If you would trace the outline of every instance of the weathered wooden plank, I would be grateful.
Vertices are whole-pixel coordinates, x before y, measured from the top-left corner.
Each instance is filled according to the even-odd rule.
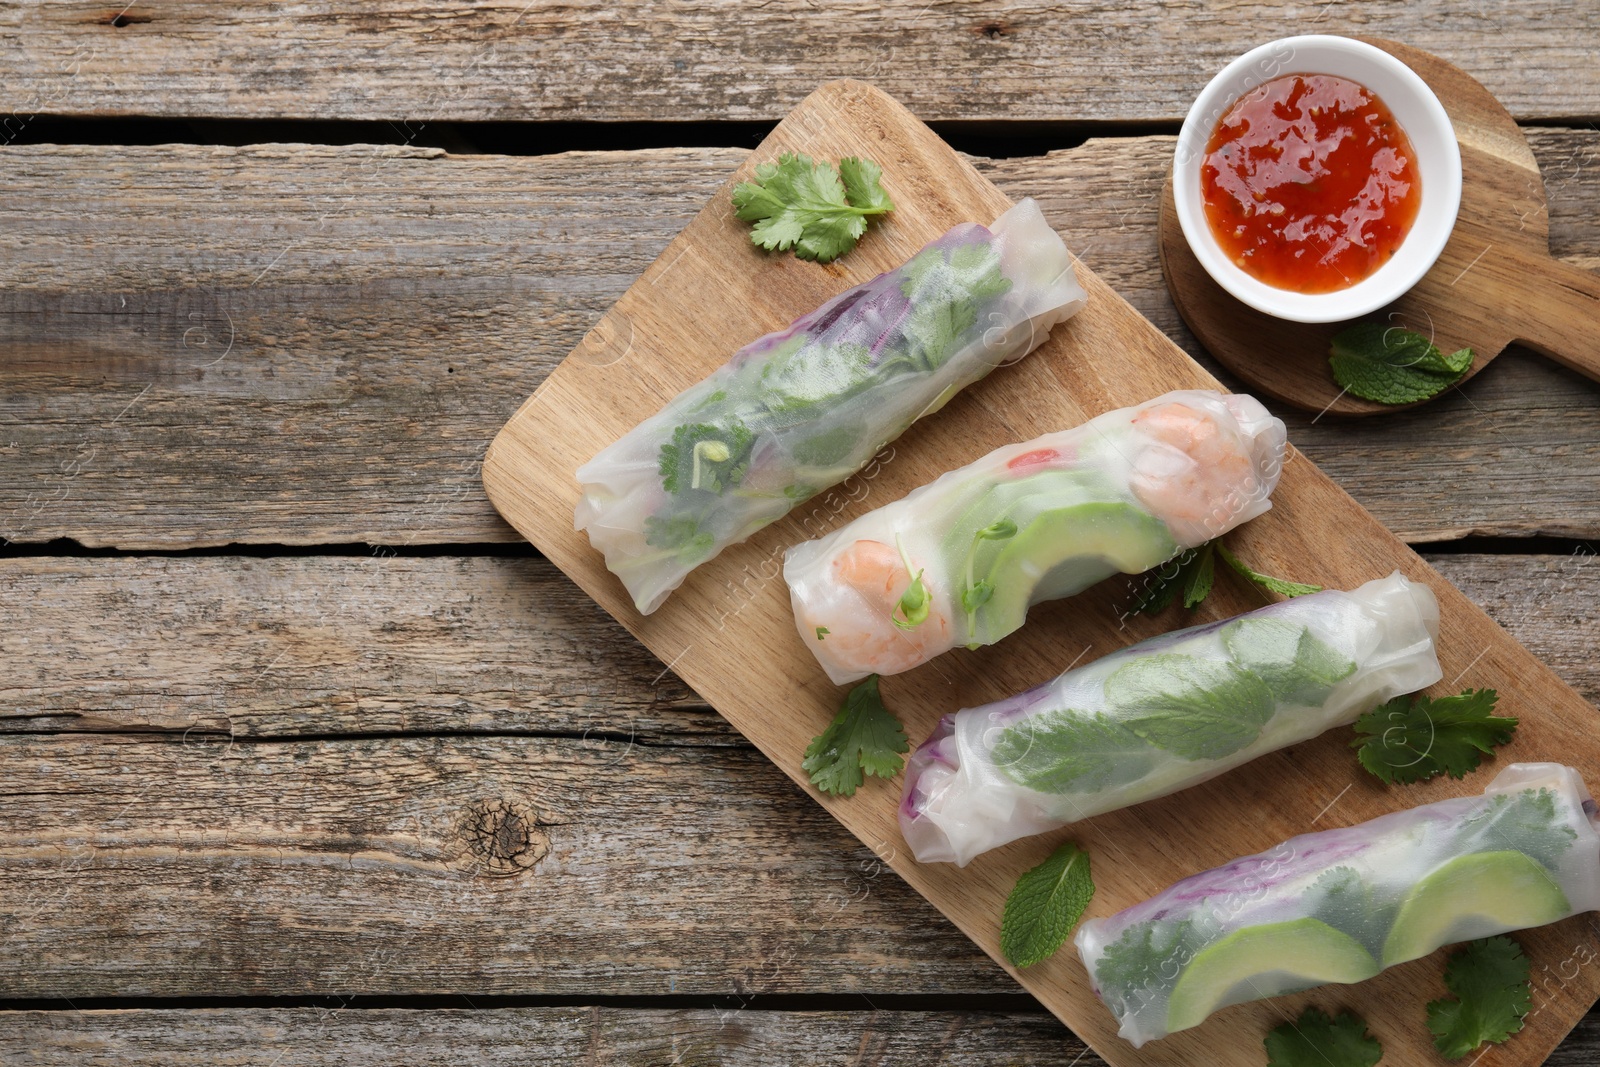
[[[19,557],[0,562],[0,657],[8,671],[0,696],[0,731],[151,730],[249,738],[395,733],[566,734],[593,750],[619,753],[633,744],[746,744],[740,736],[586,596],[543,559],[339,557],[66,559]],[[1431,554],[1428,560],[1588,698],[1600,704],[1600,664],[1592,654],[1600,628],[1600,559],[1594,556]]]
[[[40,997],[459,993],[528,995],[975,992],[1016,991],[1001,970],[755,751],[730,747],[593,746],[578,740],[499,736],[364,738],[280,743],[128,736],[10,735],[0,740],[0,999]]]
[[[477,464],[491,435],[744,156],[739,150],[703,149],[526,157],[448,156],[438,152],[278,145],[247,148],[32,146],[7,151],[11,221],[0,238],[0,538],[34,542],[68,536],[89,544],[156,549],[233,542],[418,544],[513,540],[481,492]],[[1525,353],[1513,353],[1471,383],[1426,407],[1355,426],[1286,412],[1295,442],[1391,528],[1416,541],[1482,533],[1600,533],[1600,504],[1588,473],[1600,466],[1600,387]],[[978,162],[1013,196],[1034,195],[1091,266],[1155,322],[1196,352],[1163,289],[1156,251],[1156,202],[1169,140],[1105,139],[1043,157]],[[1530,130],[1549,183],[1553,251],[1583,266],[1600,261],[1600,132]]]
[[[908,0],[848,8],[782,0],[751,6],[731,2],[587,5],[542,1],[447,6],[404,0],[375,9],[350,0],[291,0],[264,10],[184,0],[130,5],[10,3],[0,8],[0,34],[17,57],[0,100],[16,122],[34,113],[409,119],[413,125],[444,120],[611,120],[778,119],[820,82],[847,76],[875,81],[925,119],[1178,120],[1211,74],[1248,46],[1292,33],[1323,32],[1385,36],[1437,53],[1481,79],[1520,118],[1592,115],[1600,84],[1590,56],[1600,36],[1600,18],[1588,4],[1553,10],[1528,0],[1486,5],[1464,0],[1415,5],[1356,2],[1337,4],[1202,3],[1182,9],[1098,0],[984,7]]]
[[[1054,1020],[1043,1013],[985,1011],[768,1011],[756,1007],[662,1010],[595,1007],[403,1010],[357,1008],[346,1009],[170,1009],[0,1013],[0,1059],[51,1067],[137,1067],[142,1064],[253,1067],[393,1064],[400,1053],[410,1067],[457,1067],[461,1064],[539,1063],[540,1067],[661,1067],[666,1064],[688,1067],[773,1067],[784,1063],[819,1067],[915,1064],[927,1067],[1013,1067],[1018,1064],[1068,1064],[1072,1067],[1103,1067],[1103,1061]],[[1590,1067],[1600,1060],[1600,1014],[1590,1013],[1547,1061],[1547,1067]],[[537,1061],[528,1059],[527,1048],[537,1042]]]
[[[543,559],[374,557],[16,558],[0,561],[0,659],[7,667],[0,689],[0,730],[161,730],[241,737],[392,733],[567,733],[598,749],[671,738],[678,744],[745,742],[601,609]]]
[[[142,1064],[259,1067],[338,1065],[365,1067],[403,1062],[412,1067],[458,1067],[462,1065],[537,1064],[541,1067],[711,1067],[776,1067],[787,1064],[827,1067],[916,1064],[926,1067],[997,1067],[1021,1064],[1072,1064],[1076,1067],[1104,1067],[1103,1061],[1047,1014],[986,1011],[769,1011],[732,1002],[727,1008],[660,1010],[595,1007],[403,1010],[399,1009],[232,1009],[0,1013],[0,1061],[79,1067],[135,1067]],[[1580,1049],[1590,1027],[1583,1024],[1550,1064],[1576,1064],[1567,1049]]]

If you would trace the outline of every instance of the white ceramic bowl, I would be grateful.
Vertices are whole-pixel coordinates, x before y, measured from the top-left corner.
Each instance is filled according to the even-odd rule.
[[[1278,318],[1307,323],[1335,322],[1360,317],[1398,298],[1418,282],[1437,260],[1455,224],[1461,193],[1461,166],[1458,146],[1449,117],[1435,95],[1414,71],[1387,53],[1369,44],[1338,36],[1308,35],[1285,38],[1257,47],[1231,62],[1205,87],[1189,111],[1179,135],[1174,165],[1174,193],[1178,219],[1186,240],[1203,267],[1226,291],[1253,308]],[[1375,93],[1392,113],[1414,147],[1422,194],[1416,220],[1394,256],[1373,274],[1349,288],[1329,293],[1303,294],[1265,284],[1234,264],[1219,246],[1204,215],[1200,171],[1207,142],[1223,115],[1243,94],[1269,80],[1289,74],[1328,74],[1356,81]]]

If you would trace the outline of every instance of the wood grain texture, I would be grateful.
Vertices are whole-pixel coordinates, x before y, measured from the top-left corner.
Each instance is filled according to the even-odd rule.
[[[504,626],[518,643],[528,624],[512,611],[565,616],[581,594],[553,576],[528,590],[529,604],[482,593],[491,582],[518,585],[497,562],[432,560],[373,579],[366,561],[274,560],[275,580],[228,560],[175,560],[139,578],[144,561],[11,560],[4,563],[6,659],[24,680],[60,670],[59,699],[105,708],[155,694],[202,727],[216,720],[211,694],[186,692],[187,676],[237,675],[226,706],[242,731],[234,744],[197,730],[175,738],[0,738],[6,819],[0,822],[0,997],[496,993],[516,995],[1011,992],[1013,983],[764,759],[740,748],[663,748],[661,742],[702,746],[699,730],[630,745],[621,735],[648,689],[630,696],[624,678],[593,713],[601,731],[575,737],[349,737],[396,726],[323,694],[381,688],[391,707],[415,690],[425,705],[439,663],[479,729],[521,734],[580,725],[545,703],[506,710],[479,702],[506,682],[454,681],[455,643]],[[1600,694],[1600,670],[1591,657],[1600,592],[1600,562],[1591,557],[1444,556],[1435,562],[1592,699]],[[507,798],[543,808],[550,854],[521,877],[472,878],[480,853],[449,869],[466,841],[457,814]],[[318,586],[347,587],[353,567],[366,583],[371,622],[339,612],[313,629],[291,602]],[[212,616],[205,637],[172,655],[145,654],[156,638],[195,626],[187,609],[273,588],[283,599]],[[619,625],[603,622],[582,655],[621,665],[642,654]],[[327,658],[325,650],[410,642],[406,655]],[[11,639],[28,604],[39,604],[35,641],[23,647]],[[414,620],[437,606],[459,621],[446,632]],[[391,606],[404,586],[428,609]],[[582,665],[554,659],[551,671],[582,678]],[[586,936],[566,937],[563,928],[599,916]],[[460,585],[464,607],[433,591]],[[249,739],[272,733],[304,738],[280,744]],[[452,729],[444,715],[421,721],[442,733]],[[127,656],[101,658],[111,643],[127,645]],[[1349,760],[1337,737],[1325,757]],[[289,651],[270,673],[252,668]],[[128,590],[128,600],[103,595],[114,584]],[[771,904],[748,910],[748,893]]]
[[[926,1067],[1015,1067],[1019,1064],[1103,1067],[1105,1063],[1046,1015],[975,1010],[956,1012],[903,1011],[775,1012],[758,1009],[664,1010],[608,1008],[507,1008],[488,1011],[353,1009],[240,1009],[0,1013],[0,1058],[50,1067],[188,1067],[277,1067],[281,1065],[367,1067],[404,1063],[411,1067],[538,1065],[542,1067],[662,1067],[774,1067],[789,1064],[823,1067],[916,1064]],[[1600,1060],[1600,1015],[1586,1018],[1546,1062],[1548,1067],[1589,1067]]]
[[[1017,1064],[1073,1063],[1077,1067],[1103,1067],[1103,1062],[1046,1014],[990,1011],[766,1011],[733,1003],[722,1009],[657,1010],[602,1007],[406,1011],[390,1009],[312,1010],[93,1011],[80,1013],[0,1013],[0,1061],[81,1067],[137,1067],[143,1065],[242,1067],[314,1067],[318,1065],[438,1067],[533,1065],[540,1067],[777,1067],[788,1064],[824,1067],[913,1064],[943,1067],[1013,1067]],[[1569,1058],[1550,1061],[1558,1066],[1582,1062]]]
[[[0,730],[143,730],[248,738],[312,734],[534,733],[585,738],[596,749],[671,738],[677,743],[739,744],[737,734],[599,608],[542,559],[375,557],[0,559],[0,657],[7,665]]]
[[[1600,379],[1600,276],[1551,259],[1548,246],[1548,209],[1538,165],[1514,120],[1484,87],[1448,62],[1395,41],[1371,40],[1422,76],[1446,108],[1460,145],[1462,176],[1460,210],[1447,245],[1426,275],[1397,301],[1364,318],[1406,327],[1430,337],[1446,354],[1468,347],[1475,355],[1462,380],[1478,374],[1510,344],[1520,341],[1591,379]],[[1163,191],[1160,225],[1162,263],[1178,311],[1210,353],[1253,388],[1314,413],[1373,415],[1392,412],[1395,407],[1349,394],[1334,378],[1327,357],[1332,338],[1348,323],[1297,324],[1256,311],[1227,293],[1203,268],[1180,229],[1170,176]]]
[[[496,436],[484,461],[484,485],[502,514],[891,867],[998,961],[998,915],[1018,875],[1048,854],[1062,834],[997,848],[964,868],[915,864],[898,835],[898,794],[889,788],[837,799],[813,792],[799,763],[805,744],[834,716],[839,696],[799,640],[781,582],[757,578],[787,545],[826,530],[990,450],[1171,389],[1212,385],[1215,380],[1087,270],[1079,270],[1090,302],[1023,362],[969,389],[895,443],[893,456],[853,491],[821,497],[700,567],[659,611],[642,618],[569,518],[578,497],[575,467],[726,359],[687,340],[708,333],[746,339],[779,327],[828,297],[899,263],[955,222],[998,215],[1010,201],[897,103],[864,82],[826,84],[780,123],[756,154],[798,151],[827,158],[869,153],[883,165],[898,209],[846,258],[827,267],[761,256],[718,194]],[[1289,457],[1271,512],[1232,534],[1242,554],[1270,571],[1314,561],[1319,583],[1348,588],[1396,568],[1433,587],[1441,606],[1440,658],[1446,678],[1495,686],[1524,719],[1508,756],[1555,755],[1600,781],[1596,711],[1303,458]],[[1357,821],[1393,808],[1392,797],[1353,776],[1326,737],[1177,796],[1081,823],[1073,834],[1102,856],[1090,915],[1106,915],[1145,898],[1186,874],[1268,847],[1324,816],[1330,799],[1344,796],[1340,818]],[[1127,582],[1112,580],[1070,601],[1036,608],[1029,628],[977,656],[949,655],[884,683],[914,739],[927,736],[940,715],[1008,693],[1060,671],[1062,647],[1106,652],[1159,630],[1147,620],[1118,627],[1118,604],[1132,597]],[[1061,955],[1013,976],[1111,1063],[1253,1063],[1259,1034],[1297,1001],[1242,1005],[1140,1051],[1123,1043],[1076,962]],[[1408,1033],[1407,1021],[1423,1009],[1432,961],[1397,967],[1360,986],[1303,994],[1298,1003],[1349,1003],[1390,1039],[1391,1063],[1432,1063],[1432,1046]],[[1506,1062],[1539,1063],[1595,1001],[1600,975],[1580,972],[1552,992]],[[1535,967],[1553,966],[1600,937],[1584,917],[1521,935]],[[1247,594],[1221,589],[1201,609],[1206,619],[1235,614],[1258,602]],[[1413,804],[1481,789],[1445,780],[1410,791]],[[749,160],[729,183],[754,172]]]
[[[0,732],[168,731],[194,739],[326,737],[354,734],[518,734],[573,737],[597,752],[620,753],[632,744],[747,745],[741,736],[588,597],[543,559],[330,557],[61,559],[24,557],[0,561],[0,659],[8,665]],[[1592,556],[1443,555],[1424,558],[1589,700],[1600,704],[1600,662],[1592,655],[1600,624],[1600,558]],[[1175,608],[1165,619],[1176,627],[1185,616]]]
[[[755,751],[744,747],[701,747],[522,736],[360,736],[275,742],[188,735],[11,735],[0,737],[0,930],[0,998],[466,994],[594,996],[1017,992],[1000,970]]]
[[[782,0],[757,5],[676,1],[588,6],[541,0],[446,6],[403,0],[375,9],[356,0],[288,0],[266,8],[177,0],[119,5],[10,1],[0,8],[0,38],[17,58],[0,101],[16,121],[36,113],[71,114],[409,120],[397,137],[424,123],[451,120],[633,120],[778,119],[823,80],[866,77],[900,97],[923,119],[1176,120],[1215,71],[1251,45],[1298,32],[1358,33],[1403,39],[1444,56],[1479,76],[1521,119],[1592,116],[1600,85],[1590,57],[1600,34],[1600,16],[1586,4],[1554,11],[1529,0],[1487,5],[1461,0],[1432,4],[1205,2],[1182,10],[1098,0],[980,7],[910,0],[846,7]]]
[[[434,151],[272,145],[247,148],[32,146],[7,149],[10,220],[0,239],[0,536],[33,543],[58,537],[129,548],[176,548],[237,542],[418,544],[515,540],[480,492],[480,453],[505,416],[594,324],[747,153],[724,148],[573,154],[535,158],[450,156]],[[1600,506],[1590,473],[1600,466],[1600,388],[1539,358],[1513,352],[1465,387],[1422,409],[1352,427],[1287,412],[1293,441],[1392,529],[1415,541],[1468,534],[1600,534]],[[1156,204],[1172,143],[1168,137],[1104,140],[1041,157],[974,162],[1012,197],[1035,196],[1084,261],[1193,354],[1201,354],[1170,303],[1157,263]],[[1529,130],[1550,196],[1551,249],[1579,267],[1600,265],[1600,132]]]

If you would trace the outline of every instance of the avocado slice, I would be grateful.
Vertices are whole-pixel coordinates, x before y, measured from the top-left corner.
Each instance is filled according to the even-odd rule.
[[[1572,912],[1566,894],[1540,863],[1515,850],[1473,853],[1450,860],[1416,883],[1405,897],[1383,946],[1383,963],[1387,966],[1425,956],[1441,945],[1517,929],[1541,926],[1562,919]]]
[[[972,639],[984,644],[992,644],[1022,626],[1031,604],[1075,594],[1117,572],[1141,573],[1171,557],[1178,549],[1165,523],[1141,510],[1123,502],[1084,502],[1044,509],[1024,518],[1014,517],[1018,530],[1008,540],[981,542],[973,571],[994,590],[975,615]]]
[[[1246,927],[1226,936],[1197,953],[1179,977],[1168,1000],[1167,1027],[1171,1033],[1197,1025],[1216,1010],[1229,1005],[1331,982],[1352,983],[1370,978],[1381,970],[1376,960],[1354,939],[1316,918],[1301,919]]]

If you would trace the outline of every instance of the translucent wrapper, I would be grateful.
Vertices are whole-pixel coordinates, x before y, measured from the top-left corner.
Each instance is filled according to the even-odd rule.
[[[1079,311],[1087,297],[1073,274],[1069,252],[1030,198],[1004,213],[990,228],[971,223],[954,227],[902,266],[843,293],[786,328],[747,344],[717,371],[687,390],[576,471],[583,493],[574,517],[644,613],[653,612],[695,567],[779,518],[807,498],[849,477],[917,419],[940,409],[956,392],[1037,347],[1053,325]]]
[[[1185,879],[1144,903],[1081,925],[1074,941],[1099,995],[1120,1022],[1119,1034],[1136,1046],[1199,1023],[1220,1007],[1335,982],[1355,982],[1451,943],[1534,927],[1600,907],[1600,842],[1593,801],[1577,771],[1557,764],[1533,763],[1505,767],[1481,796],[1453,799],[1394,813],[1351,827],[1297,836],[1270,850]]]
[[[906,671],[956,646],[992,645],[1021,626],[1032,604],[1071,595],[1114,574],[1143,572],[1268,510],[1283,462],[1285,426],[1252,397],[1191,390],[1172,392],[1135,406],[1105,413],[1080,426],[997,450],[824,537],[789,549],[783,565],[800,634],[835,684]]]
[[[949,715],[910,758],[900,819],[903,833],[918,860],[965,863],[998,845],[1195,785],[1257,757],[1349,722],[1391,698],[1425,688],[1442,677],[1435,650],[1439,610],[1431,590],[1396,573],[1348,592],[1329,590],[1278,603],[1224,621],[1197,626],[1140,642],[1008,699]]]

